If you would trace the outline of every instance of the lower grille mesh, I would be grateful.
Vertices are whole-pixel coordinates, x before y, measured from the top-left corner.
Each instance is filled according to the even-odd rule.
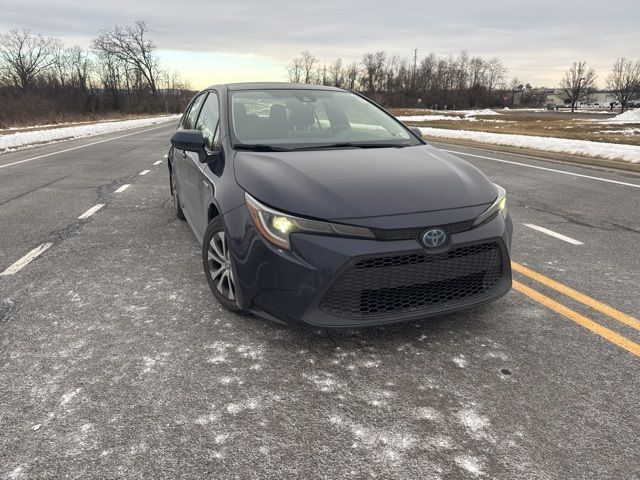
[[[501,250],[496,242],[460,247],[442,254],[432,255],[421,252],[407,254],[364,258],[358,261],[342,274],[322,300],[320,306],[325,313],[349,318],[362,319],[379,316],[391,316],[414,312],[427,314],[431,310],[466,302],[473,298],[488,295],[498,286],[503,274],[503,260]]]

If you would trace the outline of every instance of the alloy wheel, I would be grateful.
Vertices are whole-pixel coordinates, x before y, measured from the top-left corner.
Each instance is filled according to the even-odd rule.
[[[217,290],[226,298],[230,300],[235,300],[235,289],[229,251],[227,247],[225,234],[223,230],[214,234],[209,242],[208,253],[209,274]]]

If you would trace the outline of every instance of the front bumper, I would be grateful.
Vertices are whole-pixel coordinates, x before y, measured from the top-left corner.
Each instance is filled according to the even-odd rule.
[[[349,327],[375,325],[418,319],[462,309],[495,300],[508,292],[511,286],[510,251],[513,224],[508,216],[501,213],[488,222],[473,229],[451,235],[451,247],[447,253],[429,254],[415,239],[395,240],[369,240],[306,234],[293,234],[291,252],[278,249],[264,240],[254,227],[245,206],[241,206],[224,215],[224,220],[234,261],[234,275],[239,306],[259,316],[291,323],[302,323],[325,327]]]

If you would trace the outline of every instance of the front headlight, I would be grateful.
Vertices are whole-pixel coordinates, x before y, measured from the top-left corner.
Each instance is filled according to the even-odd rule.
[[[276,211],[262,204],[245,192],[246,206],[257,229],[265,239],[277,247],[289,250],[291,249],[290,237],[291,233],[301,232],[316,233],[330,235],[363,238],[374,238],[373,234],[368,228],[316,221],[293,216]]]
[[[475,219],[473,226],[477,226],[483,223],[505,208],[506,206],[506,190],[500,186],[496,185],[498,191],[498,195],[496,199],[491,206]]]

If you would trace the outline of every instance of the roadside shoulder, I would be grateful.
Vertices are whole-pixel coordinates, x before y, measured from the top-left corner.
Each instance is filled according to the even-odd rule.
[[[610,168],[635,172],[640,172],[640,164],[622,161],[606,159],[577,155],[572,155],[530,148],[510,146],[456,139],[436,137],[424,135],[424,139],[430,142],[463,146],[507,153],[531,156],[543,159],[549,160]]]

